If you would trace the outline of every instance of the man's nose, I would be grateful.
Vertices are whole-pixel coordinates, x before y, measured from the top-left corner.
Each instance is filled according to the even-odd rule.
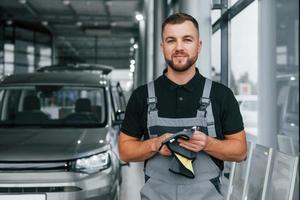
[[[179,40],[176,44],[176,50],[182,50],[183,48],[183,43],[180,41]]]

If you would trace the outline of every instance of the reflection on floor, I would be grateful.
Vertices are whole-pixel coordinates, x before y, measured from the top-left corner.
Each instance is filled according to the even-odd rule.
[[[122,173],[123,179],[121,187],[121,200],[140,200],[140,196],[139,192],[140,190],[144,184],[143,165],[142,161],[141,163],[130,163],[130,166],[123,166],[122,169]]]

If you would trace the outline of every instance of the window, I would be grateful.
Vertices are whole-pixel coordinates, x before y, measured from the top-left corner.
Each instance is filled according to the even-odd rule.
[[[221,10],[219,9],[214,9],[213,11],[212,9],[211,16],[211,23],[213,24],[220,18],[221,14]]]
[[[27,73],[34,72],[37,67],[46,66],[52,64],[52,50],[51,37],[49,34],[36,32],[35,30],[26,29],[13,26],[7,26],[0,29],[0,46],[0,77],[15,73]],[[4,53],[1,48],[4,42]]]
[[[257,52],[258,52],[258,7],[257,1],[254,1],[242,11],[231,20],[231,37],[230,41],[231,51],[231,63],[230,67],[231,71],[230,75],[231,83],[230,87],[236,95],[246,95],[257,94],[257,86],[258,56]]]
[[[277,105],[278,110],[277,113],[277,122],[278,132],[293,141],[293,145],[292,149],[294,149],[296,153],[299,152],[299,63],[298,59],[299,53],[299,1],[290,1],[286,2],[281,0],[275,0],[276,28],[276,55],[275,59],[276,67]],[[285,151],[281,147],[279,146],[280,151]]]
[[[237,2],[240,0],[227,0],[230,1],[230,6],[232,6]]]
[[[52,56],[51,48],[44,45],[36,45],[36,61],[37,67],[40,67],[47,66],[51,65],[51,54]]]
[[[7,75],[13,74],[14,70],[14,45],[12,44],[5,44],[4,47],[4,68],[3,72],[2,72],[4,76]]]
[[[218,30],[212,35],[211,46],[211,76],[214,81],[216,81],[220,82],[221,64],[221,35],[220,30]]]

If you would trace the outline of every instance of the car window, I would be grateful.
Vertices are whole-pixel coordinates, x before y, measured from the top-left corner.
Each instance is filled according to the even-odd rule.
[[[118,93],[117,89],[114,85],[111,89],[112,93],[112,96],[114,108],[115,112],[119,110],[121,110],[120,97]]]
[[[125,111],[126,107],[126,100],[122,89],[120,85],[118,85],[117,88],[120,100],[120,103],[121,111]]]
[[[88,125],[103,126],[106,124],[107,118],[106,97],[104,88],[85,87],[50,85],[42,85],[44,86],[14,87],[6,88],[1,90],[0,94],[3,93],[1,100],[1,125],[9,124],[18,126],[19,125],[30,125],[53,126],[57,125],[62,126],[90,126]]]
[[[120,111],[125,111],[126,107],[126,103],[125,96],[124,96],[122,88],[118,85],[117,86],[113,86],[111,87],[112,97],[113,101],[114,109],[115,112]]]

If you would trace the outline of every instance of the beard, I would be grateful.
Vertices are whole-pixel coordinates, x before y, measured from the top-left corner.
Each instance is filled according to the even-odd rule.
[[[186,56],[188,56],[188,54],[180,53],[175,53],[175,55],[172,55],[171,59],[169,59],[165,58],[165,60],[169,67],[170,66],[174,71],[179,72],[183,72],[187,70],[193,66],[196,61],[198,57],[198,53],[195,57],[188,57],[185,63],[183,63],[175,64],[173,57],[177,55],[177,54],[181,54],[182,56],[182,54]]]

